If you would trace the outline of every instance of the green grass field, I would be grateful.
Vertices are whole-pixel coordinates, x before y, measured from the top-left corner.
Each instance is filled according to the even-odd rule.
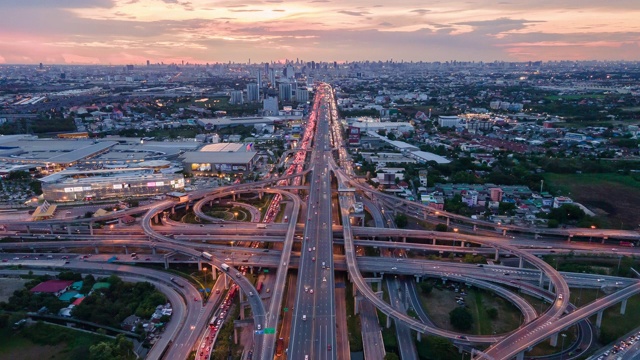
[[[640,223],[640,179],[633,176],[614,173],[592,174],[557,174],[547,173],[545,177],[546,183],[550,188],[572,198],[573,200],[582,204],[595,213],[597,217],[603,220],[603,224],[610,228],[635,229]]]
[[[87,359],[89,354],[89,347],[102,341],[111,341],[112,339],[106,337],[51,324],[38,323],[15,331],[9,328],[0,329],[0,360],[10,359],[33,360],[46,360],[50,359],[63,360],[74,360]]]

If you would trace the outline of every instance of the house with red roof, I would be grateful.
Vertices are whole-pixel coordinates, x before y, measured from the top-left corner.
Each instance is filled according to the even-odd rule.
[[[56,296],[60,296],[63,293],[68,290],[73,283],[73,281],[63,280],[49,280],[40,283],[31,289],[29,290],[35,294],[45,293],[52,294]]]

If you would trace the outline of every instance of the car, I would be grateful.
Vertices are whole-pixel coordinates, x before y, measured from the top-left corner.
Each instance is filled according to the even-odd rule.
[[[18,257],[14,257],[13,260],[20,260],[20,258]]]
[[[216,294],[220,294],[220,289],[216,289]]]
[[[312,250],[315,251],[316,249],[315,245],[313,248],[312,246]]]
[[[313,250],[310,248],[308,248],[308,251],[311,252]]]
[[[563,299],[563,294],[558,294],[558,299],[561,300]]]
[[[249,294],[249,296],[253,296],[254,295],[252,291],[250,291]]]
[[[393,267],[390,269],[394,270],[397,270],[397,267]]]
[[[312,257],[312,261],[315,261],[317,259],[314,257]]]
[[[326,282],[327,281],[325,276],[324,278],[323,276],[323,280],[321,281]]]
[[[306,314],[303,314],[302,316],[302,320],[305,321],[306,321],[307,317]]]
[[[194,301],[198,301],[197,297],[194,297]]]
[[[8,262],[8,259],[2,259],[2,262]]]
[[[283,262],[283,266],[286,266],[288,264],[285,262]]]
[[[261,324],[258,324],[257,327],[258,330],[261,330]]]
[[[596,280],[598,281],[596,282],[601,282],[606,280],[601,278]]]
[[[330,351],[332,350],[331,344],[328,344],[327,346],[327,350]]]
[[[313,291],[315,290],[311,289],[310,288],[309,293],[313,294],[315,292]]]
[[[467,338],[467,337],[463,335],[459,335],[455,337],[458,339],[461,339],[466,340]]]

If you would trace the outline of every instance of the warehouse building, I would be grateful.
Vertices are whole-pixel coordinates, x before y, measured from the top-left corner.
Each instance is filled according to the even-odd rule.
[[[252,144],[234,143],[218,143],[204,146],[199,151],[185,152],[182,156],[183,165],[185,172],[198,176],[210,176],[214,174],[223,174],[237,173],[252,170],[256,159],[257,152],[253,150]]]

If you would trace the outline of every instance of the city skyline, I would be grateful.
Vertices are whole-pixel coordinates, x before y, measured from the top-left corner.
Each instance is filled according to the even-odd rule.
[[[106,65],[183,62],[195,63],[234,62],[260,62],[299,58],[308,61],[357,61],[362,60],[431,61],[622,60],[640,60],[640,27],[636,20],[640,15],[640,3],[627,0],[604,4],[590,0],[543,1],[527,4],[481,0],[470,2],[436,2],[427,6],[418,1],[404,1],[394,4],[359,1],[338,2],[326,0],[292,1],[271,0],[244,2],[233,1],[127,0],[68,0],[55,3],[26,0],[19,3],[0,1],[0,10],[5,14],[0,35],[0,63],[99,64]]]

